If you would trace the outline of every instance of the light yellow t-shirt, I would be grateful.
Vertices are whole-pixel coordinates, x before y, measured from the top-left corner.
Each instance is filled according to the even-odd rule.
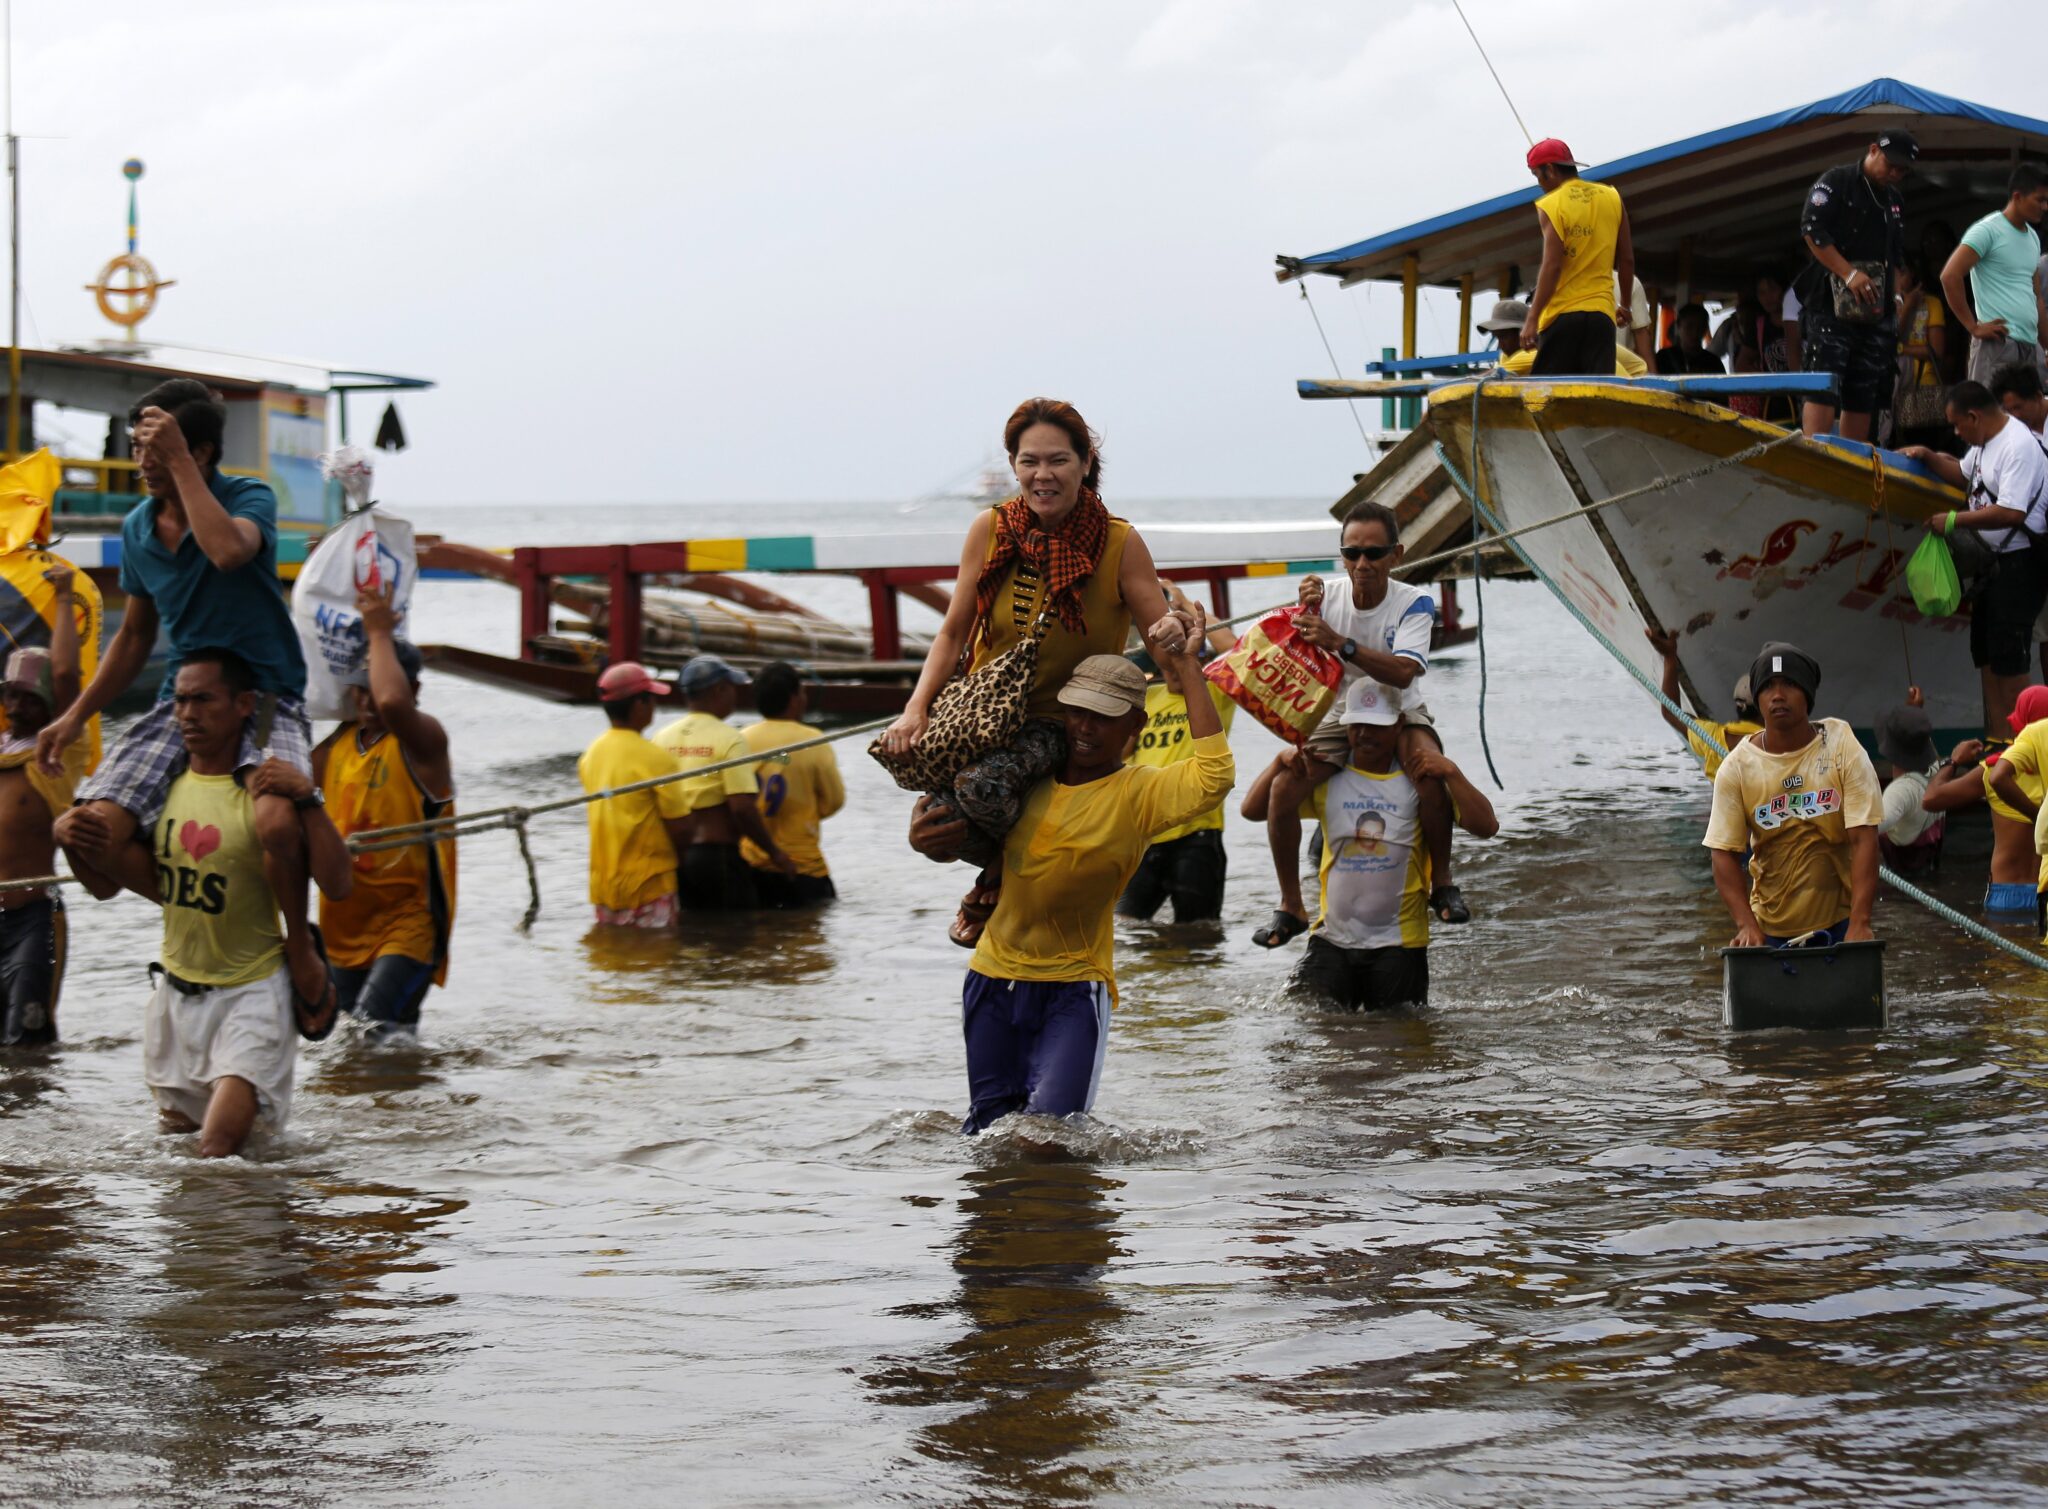
[[[1850,904],[1850,829],[1881,825],[1883,799],[1873,766],[1846,721],[1826,717],[1818,721],[1816,737],[1802,749],[1786,754],[1769,754],[1753,738],[1736,745],[1718,770],[1705,846],[1734,853],[1750,849],[1751,905],[1764,932],[1781,938],[1831,926],[1848,916]]]
[[[231,775],[206,776],[187,771],[173,782],[157,824],[154,851],[163,916],[161,959],[165,969],[185,980],[210,986],[231,987],[267,978],[283,960],[283,936],[275,896],[264,870],[262,845],[256,833],[252,795]]]
[[[1724,748],[1732,751],[1739,741],[1761,731],[1761,725],[1744,721],[1721,723],[1702,718],[1696,720],[1701,727],[1714,734]],[[1716,777],[1725,758],[1688,725],[1686,733],[1688,747],[1702,761],[1704,774],[1710,781]]]
[[[1632,348],[1616,345],[1616,376],[1639,377],[1649,374],[1649,366]],[[1536,353],[1534,348],[1525,348],[1501,359],[1500,368],[1514,374],[1527,375],[1532,369]]]
[[[662,821],[687,816],[682,781],[591,803],[587,808],[589,836],[589,897],[593,904],[621,911],[631,910],[677,891],[677,854]],[[675,773],[675,759],[633,730],[614,726],[592,743],[578,762],[578,773],[586,794]]]
[[[820,845],[821,823],[845,806],[844,784],[830,745],[823,745],[762,761],[756,768],[760,809],[770,836],[803,874],[823,879],[830,875]],[[819,736],[819,729],[793,721],[763,719],[742,731],[742,740],[749,750],[760,752]],[[765,852],[750,840],[741,840],[741,856],[754,868],[771,869]]]
[[[1131,764],[1165,768],[1187,759],[1193,746],[1188,734],[1188,715],[1185,699],[1160,682],[1147,687],[1145,706],[1147,720],[1130,759]],[[1220,803],[1189,822],[1159,834],[1152,842],[1163,844],[1202,830],[1222,830],[1225,821]],[[1229,732],[1236,708],[1235,702],[1217,686],[1203,678],[1209,697],[1219,716],[1225,735]]]
[[[2038,720],[2026,727],[2000,755],[2001,761],[2010,763],[2024,794],[2039,806],[2048,787],[2043,776],[2044,754],[2048,754],[2048,724]],[[2028,818],[1999,795],[1991,780],[1996,767],[1987,761],[1980,769],[1987,804],[1995,814],[2016,822],[2029,822]]]
[[[1537,210],[1551,225],[1564,245],[1564,263],[1555,290],[1539,316],[1539,329],[1547,328],[1557,317],[1569,312],[1594,312],[1613,316],[1617,313],[1615,255],[1623,209],[1619,192],[1609,185],[1574,177],[1536,201]]]
[[[1074,787],[1049,777],[1034,787],[1004,845],[1001,896],[970,962],[972,970],[994,979],[1105,982],[1116,996],[1113,966],[1113,907],[1156,836],[1220,803],[1234,781],[1234,764],[1226,736],[1219,734],[1192,741],[1187,758],[1167,768],[1128,764],[1109,776]]]
[[[744,756],[748,747],[739,732],[711,713],[692,711],[650,734],[650,741],[671,755],[681,769],[686,771]],[[754,766],[744,764],[681,783],[689,813],[722,803],[731,795],[752,794],[759,790]]]

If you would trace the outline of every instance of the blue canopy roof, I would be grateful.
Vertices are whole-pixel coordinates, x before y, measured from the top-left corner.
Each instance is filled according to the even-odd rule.
[[[2016,155],[2048,155],[2048,122],[1928,91],[1894,79],[1880,78],[1847,92],[1585,169],[1585,177],[1616,184],[1627,203],[1638,264],[1646,280],[1668,282],[1678,275],[1683,243],[1689,241],[1693,285],[1744,287],[1756,271],[1789,263],[1800,253],[1797,225],[1802,192],[1825,168],[1855,158],[1878,132],[1897,125],[1915,131],[1923,155],[1904,189],[1909,219],[1915,226],[1940,217],[1958,229],[2004,202],[2004,178]],[[1539,241],[1526,212],[1538,192],[1529,186],[1313,257],[1279,257],[1282,281],[1316,272],[1350,281],[1401,278],[1405,259],[1414,253],[1422,283],[1453,286],[1469,274],[1482,290],[1532,282]]]

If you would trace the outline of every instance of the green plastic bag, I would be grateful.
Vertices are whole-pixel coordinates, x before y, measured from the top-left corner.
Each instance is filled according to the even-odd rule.
[[[1960,582],[1949,547],[1941,536],[1929,532],[1906,564],[1906,580],[1916,605],[1921,613],[1930,617],[1945,617],[1954,613],[1960,604],[1962,596]]]

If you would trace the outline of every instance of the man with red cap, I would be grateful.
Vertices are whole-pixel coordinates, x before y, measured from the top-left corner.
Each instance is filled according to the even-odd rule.
[[[1542,261],[1522,333],[1522,345],[1536,350],[1532,375],[1613,375],[1616,367],[1617,288],[1632,289],[1635,273],[1629,225],[1619,192],[1611,186],[1580,179],[1577,163],[1565,143],[1553,137],[1532,145],[1525,159],[1542,192],[1535,204],[1542,238]]]
[[[590,897],[598,925],[672,930],[678,917],[678,855],[690,842],[691,825],[682,781],[606,798],[588,804]],[[676,759],[643,737],[654,718],[654,698],[670,696],[670,688],[637,662],[621,662],[610,667],[599,677],[599,696],[612,726],[583,753],[577,768],[585,793],[595,794],[679,771]]]

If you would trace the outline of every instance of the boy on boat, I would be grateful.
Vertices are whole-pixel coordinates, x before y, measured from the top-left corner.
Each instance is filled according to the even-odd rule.
[[[1223,840],[1224,816],[1220,805],[1156,837],[1115,905],[1118,916],[1150,920],[1170,898],[1176,924],[1220,918],[1228,869]],[[1170,658],[1159,665],[1161,680],[1146,687],[1144,708],[1147,720],[1128,756],[1132,764],[1168,768],[1190,757],[1192,749],[1186,688]],[[1229,732],[1237,705],[1205,675],[1200,682],[1217,713],[1226,737]],[[1213,652],[1224,653],[1236,645],[1236,636],[1219,625],[1209,630],[1208,641]],[[1162,580],[1162,587],[1172,607],[1192,617],[1193,607],[1178,585]]]
[[[1301,806],[1318,786],[1347,763],[1350,745],[1341,717],[1345,694],[1361,678],[1369,677],[1390,688],[1402,710],[1402,758],[1411,764],[1426,750],[1443,751],[1418,683],[1427,671],[1436,608],[1427,591],[1391,578],[1402,557],[1396,515],[1382,503],[1361,502],[1348,511],[1341,528],[1340,549],[1349,590],[1330,593],[1318,575],[1305,576],[1297,593],[1301,605],[1314,609],[1295,620],[1303,638],[1340,658],[1343,676],[1336,701],[1302,749],[1285,751],[1247,793],[1240,811],[1249,820],[1266,824],[1282,898],[1268,925],[1253,932],[1253,941],[1264,948],[1280,947],[1310,928],[1300,877]],[[1435,885],[1428,902],[1440,922],[1469,922],[1470,913],[1451,876],[1451,821],[1447,804],[1433,803],[1425,810],[1424,831]]]
[[[365,659],[346,678],[356,718],[339,726],[314,753],[315,770],[338,831],[345,837],[356,832],[421,823],[452,813],[454,794],[449,741],[441,722],[418,709],[421,652],[396,634],[396,614],[388,589],[359,593],[356,605],[366,637]],[[428,987],[445,983],[456,888],[455,843],[445,840],[355,855],[353,892],[343,899],[322,898],[321,924],[342,1010],[364,1019],[373,1038],[416,1031]]]
[[[165,1131],[200,1134],[201,1157],[236,1154],[259,1119],[280,1132],[290,1117],[298,1034],[278,904],[267,870],[270,848],[260,830],[256,805],[267,796],[282,802],[301,824],[309,871],[327,896],[346,897],[353,882],[348,852],[305,772],[274,758],[251,770],[242,762],[247,730],[260,702],[255,671],[232,650],[200,646],[185,653],[172,690],[184,756],[153,827],[115,843],[101,803],[77,807],[71,814],[80,842],[73,856],[75,873],[93,895],[105,899],[124,886],[162,906],[162,945],[144,1025],[143,1068]]]
[[[678,853],[689,845],[690,821],[680,780],[595,801],[588,805],[589,896],[597,926],[673,931],[679,915],[677,892]],[[612,664],[598,679],[599,698],[611,726],[579,757],[578,774],[585,793],[594,794],[678,773],[675,759],[643,737],[654,716],[654,698],[668,696],[671,689],[636,661]]]
[[[726,721],[737,707],[737,687],[750,684],[752,679],[714,654],[700,654],[684,665],[678,683],[689,711],[653,734],[650,740],[687,772],[722,763],[728,767],[680,783],[691,826],[688,846],[682,850],[679,869],[679,900],[685,910],[720,911],[756,910],[762,904],[753,869],[739,851],[742,837],[752,841],[779,875],[794,877],[799,869],[772,836],[761,814],[755,764],[729,764],[748,755],[747,741]]]
[[[1705,846],[1711,850],[1715,885],[1735,924],[1734,947],[1780,946],[1809,941],[1869,941],[1879,868],[1878,829],[1884,815],[1875,770],[1846,721],[1811,718],[1821,674],[1818,664],[1790,643],[1766,643],[1750,670],[1764,729],[1734,746],[1716,776]],[[1739,859],[1746,849],[1751,854],[1747,876]]]
[[[72,587],[74,568],[62,561],[44,573],[54,587],[50,648],[20,648],[7,658],[0,696],[8,720],[4,740],[0,740],[0,881],[51,875],[55,866],[54,822],[72,805],[75,781],[83,773],[84,745],[68,749],[62,774],[48,775],[35,763],[36,735],[77,698],[80,684],[80,650]],[[60,893],[54,888],[0,892],[0,1047],[43,1047],[56,1041],[56,1014],[66,959],[67,929]]]
[[[796,866],[790,875],[775,867],[762,847],[747,838],[740,846],[763,906],[787,910],[817,905],[836,899],[836,890],[821,849],[821,824],[845,806],[845,787],[831,745],[823,744],[762,760],[756,772],[763,820],[771,837]],[[809,707],[800,672],[785,662],[773,662],[755,678],[755,700],[761,719],[741,732],[746,749],[763,753],[820,736],[821,730],[802,721]]]
[[[238,769],[274,758],[311,777],[311,730],[304,707],[305,665],[277,570],[277,502],[271,487],[257,478],[227,475],[219,469],[226,407],[203,383],[181,377],[145,393],[130,414],[139,472],[150,493],[122,522],[119,582],[128,606],[91,683],[38,737],[38,760],[46,774],[60,774],[63,754],[89,722],[135,681],[153,652],[160,625],[170,640],[170,659],[155,707],[130,727],[78,794],[98,820],[78,825],[70,813],[57,823],[57,840],[71,856],[106,866],[113,850],[86,851],[85,834],[100,835],[115,849],[152,830],[186,758],[173,691],[179,667],[198,647],[227,647],[251,668],[261,707],[248,723]],[[289,800],[265,794],[254,803],[265,868],[285,919],[284,949],[302,1028],[314,1032],[332,1021],[334,990],[309,928],[304,829]]]
[[[1498,833],[1498,820],[1488,800],[1439,749],[1422,751],[1409,771],[1398,760],[1402,736],[1399,695],[1368,677],[1353,681],[1340,717],[1350,745],[1347,764],[1314,792],[1314,810],[1323,832],[1318,918],[1291,982],[1316,997],[1352,1010],[1424,1005],[1428,994],[1430,858],[1422,836],[1422,816],[1428,802],[1447,803],[1458,826],[1483,839]],[[1416,777],[1432,777],[1427,793]]]
[[[1145,677],[1119,654],[1083,658],[1058,692],[1067,749],[1060,770],[1031,787],[1019,818],[1003,840],[1001,891],[970,964],[963,990],[963,1020],[971,1105],[961,1130],[972,1135],[1012,1112],[1063,1117],[1092,1109],[1104,1059],[1115,988],[1113,905],[1156,836],[1218,805],[1234,780],[1234,763],[1214,705],[1205,697],[1188,703],[1191,756],[1167,768],[1124,764],[1124,750],[1144,723]],[[912,846],[934,859],[950,859],[971,832],[946,804],[921,798],[912,827]],[[1185,685],[1202,675],[1196,652],[1206,625],[1198,606],[1177,633],[1155,640]]]

